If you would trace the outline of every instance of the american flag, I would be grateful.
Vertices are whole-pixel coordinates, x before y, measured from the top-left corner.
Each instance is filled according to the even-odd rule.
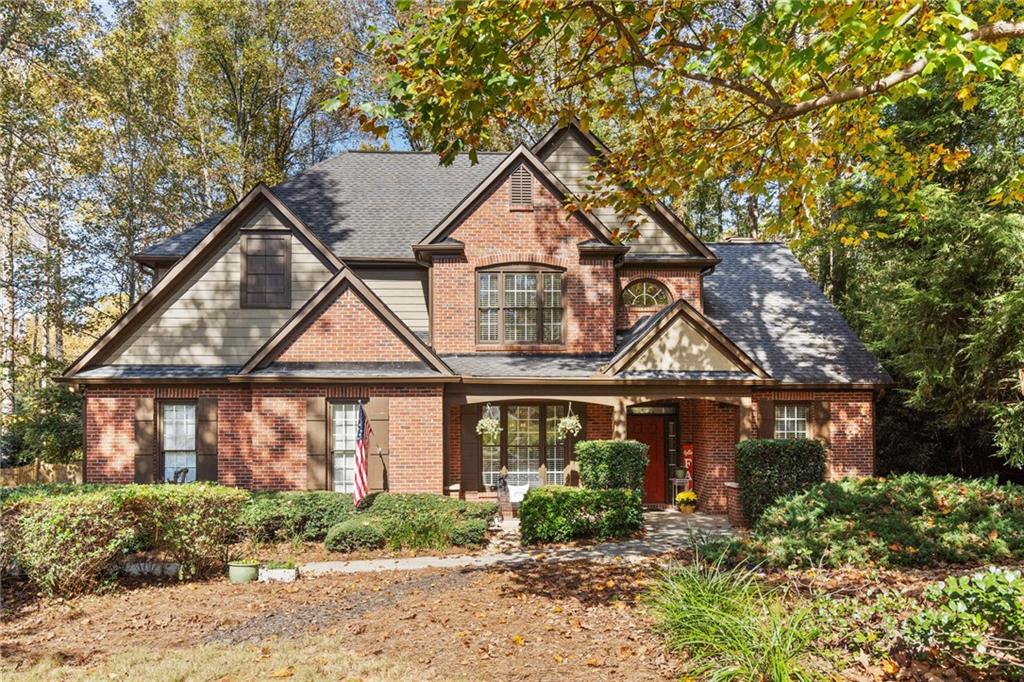
[[[368,441],[373,432],[364,409],[360,406],[357,421],[353,502],[357,506],[368,493],[367,479],[368,459]]]

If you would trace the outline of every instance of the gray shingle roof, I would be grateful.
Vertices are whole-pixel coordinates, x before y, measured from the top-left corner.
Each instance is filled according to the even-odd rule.
[[[889,383],[891,379],[785,245],[775,243],[716,243],[711,246],[722,261],[713,274],[704,278],[704,313],[719,329],[758,363],[772,378],[785,382],[820,383]]]
[[[239,370],[239,366],[213,365],[105,365],[86,370],[78,373],[75,378],[101,378],[134,379],[160,378],[169,379],[199,379],[220,378],[233,375]]]
[[[592,376],[609,360],[610,355],[567,355],[545,354],[482,353],[473,355],[441,355],[442,360],[458,374],[481,377],[550,378],[554,377],[573,378],[580,378]]]
[[[436,154],[407,152],[362,152],[350,151],[333,157],[272,188],[274,193],[340,258],[413,258],[411,246],[419,241],[501,163],[507,153],[481,153],[477,165],[471,165],[467,155],[459,155],[450,167],[440,166]],[[155,244],[141,253],[145,256],[182,256],[205,236],[223,214],[219,214],[176,236]]]
[[[273,363],[267,367],[250,372],[253,377],[321,378],[382,377],[415,377],[438,376],[439,372],[422,362],[327,362],[323,363],[309,362],[287,362],[283,363]]]

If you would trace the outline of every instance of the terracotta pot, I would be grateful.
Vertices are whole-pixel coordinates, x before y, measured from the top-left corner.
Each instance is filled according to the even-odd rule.
[[[696,504],[679,504],[679,510],[683,513],[694,513],[696,510]]]

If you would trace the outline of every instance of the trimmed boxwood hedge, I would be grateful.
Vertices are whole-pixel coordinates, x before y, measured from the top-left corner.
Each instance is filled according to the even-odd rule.
[[[519,508],[521,541],[526,544],[545,542],[564,542],[578,538],[593,537],[604,539],[627,536],[641,529],[643,525],[642,498],[638,490],[628,489],[599,490],[562,486],[545,486],[531,489],[527,492]]]
[[[754,439],[737,443],[735,463],[743,511],[749,523],[755,524],[767,507],[779,498],[801,492],[824,480],[826,455],[824,447],[821,442],[809,439]]]
[[[645,472],[648,462],[648,445],[634,440],[589,440],[577,442],[574,449],[579,469],[581,483],[585,488],[600,489],[610,489],[625,488],[636,490],[642,490]]]

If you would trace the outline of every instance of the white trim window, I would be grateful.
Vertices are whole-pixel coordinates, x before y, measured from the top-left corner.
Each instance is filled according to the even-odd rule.
[[[540,405],[513,405],[508,407],[507,415],[508,431],[507,463],[509,485],[540,485],[539,475],[540,457]]]
[[[547,405],[546,410],[546,453],[547,485],[562,485],[566,482],[564,473],[566,445],[565,438],[558,438],[558,423],[567,413],[564,405]]]
[[[800,439],[807,438],[808,424],[808,409],[806,405],[790,403],[775,404],[775,414],[774,439]]]
[[[354,481],[356,446],[356,438],[360,405],[356,403],[337,403],[332,405],[332,435],[333,487],[336,492],[350,493],[354,492]]]
[[[164,403],[162,407],[162,443],[164,474],[164,481],[179,483],[194,482],[196,478],[197,455],[196,450],[196,405],[192,403]]]

